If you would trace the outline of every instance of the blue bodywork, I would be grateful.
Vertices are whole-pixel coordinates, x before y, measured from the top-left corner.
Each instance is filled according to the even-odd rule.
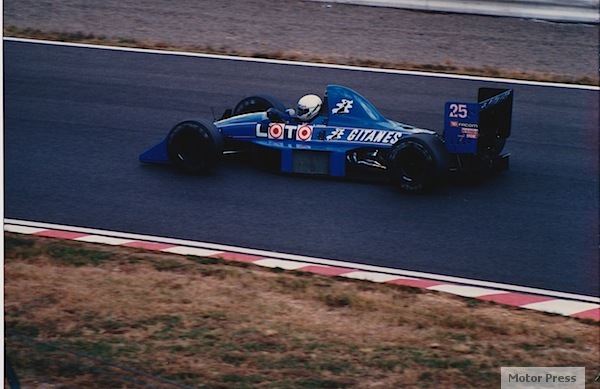
[[[389,120],[379,113],[376,108],[363,97],[351,89],[342,86],[330,85],[326,91],[326,101],[320,115],[308,123],[272,123],[266,113],[253,113],[217,121],[215,124],[227,139],[248,141],[260,147],[281,151],[281,162],[280,171],[287,173],[307,173],[324,174],[336,177],[344,177],[346,173],[347,157],[350,152],[375,149],[382,150],[391,148],[403,135],[420,132],[435,133]]]
[[[267,111],[230,116],[214,122],[223,139],[225,154],[231,151],[252,149],[255,155],[267,157],[269,168],[285,173],[313,174],[343,177],[364,171],[379,172],[387,170],[387,159],[391,149],[403,138],[414,135],[434,137],[444,144],[450,160],[448,165],[455,169],[461,157],[466,160],[466,156],[481,154],[482,150],[478,144],[481,129],[479,125],[480,111],[490,108],[502,100],[496,90],[492,101],[481,101],[477,103],[449,102],[446,106],[444,135],[442,139],[433,131],[415,127],[387,119],[364,97],[346,86],[328,85],[326,90],[323,108],[318,116],[308,123],[286,120],[275,120]],[[141,162],[170,164],[170,160],[167,151],[167,139],[140,155]],[[504,91],[504,99],[510,98],[510,109],[512,109],[512,90]]]

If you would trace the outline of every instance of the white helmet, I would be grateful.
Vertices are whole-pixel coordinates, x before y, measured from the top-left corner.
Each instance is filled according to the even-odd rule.
[[[323,103],[320,97],[313,94],[309,94],[304,96],[298,101],[297,108],[297,116],[301,121],[307,122],[311,120],[318,115]]]

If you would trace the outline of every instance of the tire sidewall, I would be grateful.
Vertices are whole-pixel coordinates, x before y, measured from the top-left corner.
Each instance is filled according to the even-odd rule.
[[[430,190],[436,186],[445,174],[447,172],[448,156],[443,144],[435,135],[421,134],[404,137],[396,143],[390,154],[389,168],[392,182],[396,187],[402,191],[412,193],[421,193]]]
[[[188,120],[180,123],[173,127],[167,138],[167,153],[172,163],[179,169],[187,173],[195,174],[209,172],[219,161],[222,154],[222,136],[219,131],[213,123],[202,120]]]

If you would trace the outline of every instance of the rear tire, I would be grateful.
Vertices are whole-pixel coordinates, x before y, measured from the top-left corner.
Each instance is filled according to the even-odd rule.
[[[246,98],[240,101],[233,110],[232,114],[233,116],[238,115],[249,113],[260,112],[265,112],[270,108],[274,108],[282,112],[286,109],[283,103],[278,99],[272,96],[268,95],[254,95]]]
[[[181,122],[174,127],[169,134],[167,140],[167,153],[172,163],[179,169],[185,172],[194,174],[205,173],[211,170],[219,161],[222,155],[223,142],[221,134],[213,123],[201,119]]]
[[[395,187],[402,191],[412,193],[421,193],[433,189],[448,172],[449,159],[448,154],[441,140],[434,135],[426,134],[417,134],[401,138],[393,148],[390,154],[388,167],[390,174],[390,178]]]

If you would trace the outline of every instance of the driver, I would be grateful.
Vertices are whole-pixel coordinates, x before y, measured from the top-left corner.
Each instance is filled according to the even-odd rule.
[[[323,103],[320,97],[314,94],[308,94],[299,99],[297,104],[296,115],[302,122],[309,122],[315,117],[319,114]]]
[[[314,119],[319,113],[323,105],[322,99],[318,96],[314,94],[307,94],[299,99],[296,109],[292,108],[287,109],[285,112],[281,112],[271,107],[267,112],[269,119],[273,122],[302,123],[307,123]]]

